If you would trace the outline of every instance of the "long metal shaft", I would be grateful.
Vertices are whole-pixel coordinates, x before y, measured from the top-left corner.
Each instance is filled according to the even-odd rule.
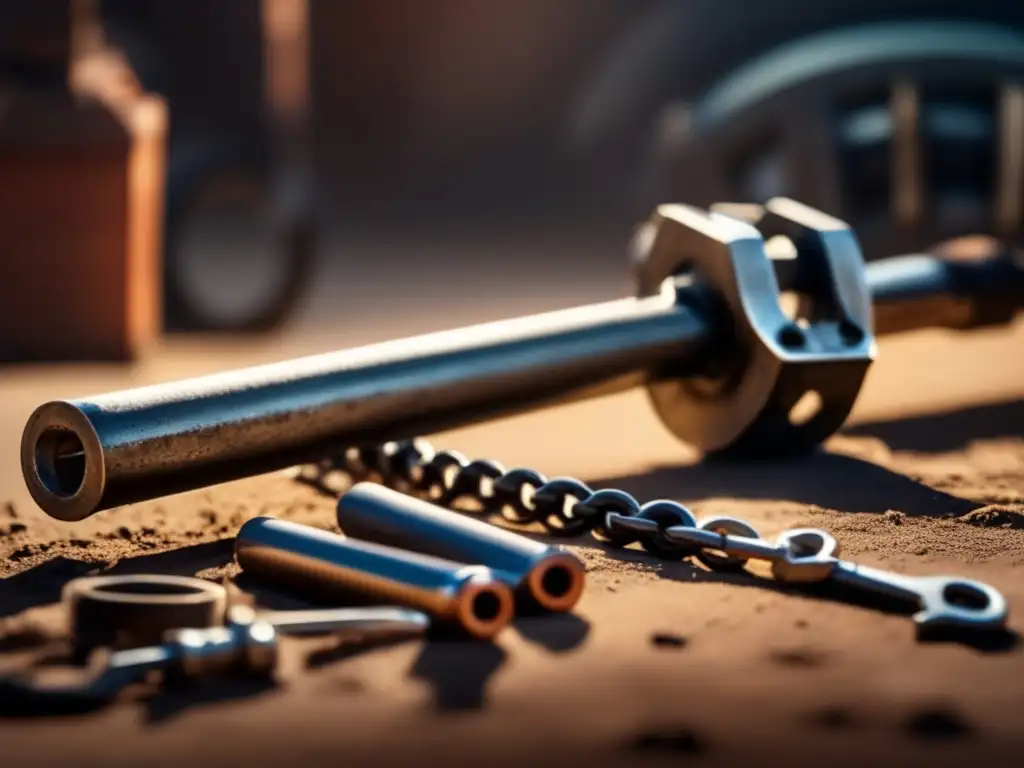
[[[925,254],[894,257],[869,264],[865,271],[872,299],[875,333],[881,335],[931,327],[966,329],[1009,322],[1024,304],[1024,266],[1008,254],[992,258],[958,261],[941,259]]]
[[[699,302],[683,302],[671,290],[652,297],[613,301],[437,333],[227,373],[70,401],[54,401],[38,407],[26,424],[21,451],[23,475],[34,499],[49,515],[69,522],[83,519],[100,510],[224,482],[320,459],[338,445],[372,444],[455,428],[536,408],[622,391],[679,370],[714,341],[713,319],[701,311]],[[906,257],[867,266],[868,282],[879,303],[878,334],[932,324],[964,328],[981,318],[977,310],[993,306],[1014,310],[1024,294],[1020,267],[949,267],[931,257]],[[952,306],[970,306],[968,315],[936,309],[935,301],[951,296]],[[1015,274],[1017,292],[1007,288],[1006,274]]]
[[[48,402],[33,413],[24,432],[21,456],[24,476],[35,501],[50,515],[67,521],[81,520],[99,510],[280,469],[321,458],[330,445],[379,442],[444,430],[537,407],[624,390],[637,385],[664,361],[690,358],[711,333],[706,319],[667,295],[641,299],[626,299],[426,335],[237,371],[77,400]]]

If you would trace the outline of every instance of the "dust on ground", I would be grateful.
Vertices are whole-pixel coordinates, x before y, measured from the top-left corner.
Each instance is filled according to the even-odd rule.
[[[35,763],[194,765],[248,759],[264,764],[339,758],[388,762],[424,754],[458,764],[577,761],[656,764],[685,757],[726,764],[768,751],[782,761],[829,753],[840,766],[928,759],[932,765],[962,765],[965,759],[1004,765],[1024,747],[1018,716],[1024,701],[1024,656],[1019,637],[1024,605],[1024,356],[1018,355],[1024,327],[965,339],[926,337],[891,343],[877,365],[851,425],[818,452],[799,460],[740,464],[701,460],[676,444],[657,423],[639,392],[436,436],[435,445],[559,475],[579,476],[593,487],[619,487],[642,499],[681,499],[699,516],[727,514],[747,519],[766,537],[793,526],[823,527],[835,535],[849,559],[912,574],[953,574],[990,583],[1006,594],[1014,630],[995,641],[920,641],[905,610],[819,590],[782,587],[760,574],[714,574],[691,562],[655,562],[640,550],[610,551],[586,539],[568,542],[588,564],[588,590],[574,615],[523,619],[494,644],[415,642],[367,649],[326,639],[284,642],[281,678],[271,686],[236,681],[138,693],[96,714],[28,720],[8,711],[0,721],[11,766],[29,754]],[[8,670],[60,650],[65,631],[59,591],[70,579],[87,574],[161,572],[235,582],[231,537],[246,519],[267,514],[333,529],[334,500],[282,473],[107,511],[73,526],[48,519],[27,500],[16,471],[16,434],[28,411],[54,385],[22,377],[17,402],[0,416],[6,436],[0,452],[0,666]],[[292,595],[256,590],[254,600],[276,607],[301,604]],[[974,373],[995,359],[1007,362],[982,380]]]

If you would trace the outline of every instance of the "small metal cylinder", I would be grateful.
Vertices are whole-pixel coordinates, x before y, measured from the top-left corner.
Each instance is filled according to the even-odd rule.
[[[169,631],[164,635],[164,651],[170,651],[173,659],[172,673],[189,678],[220,675],[231,672],[264,676],[273,674],[278,658],[278,637],[273,625],[238,611],[241,622],[231,621],[225,626],[198,628],[185,628]],[[136,649],[138,655],[158,649]]]
[[[577,603],[583,591],[585,580],[585,566],[575,556],[557,547],[553,547],[374,483],[357,483],[341,497],[337,506],[338,524],[346,534],[361,539],[461,562],[486,566],[519,593],[540,607],[552,611],[568,611]]]
[[[357,540],[315,528],[267,517],[258,517],[245,522],[237,535],[235,549],[237,561],[243,570],[259,578],[324,597],[355,595],[420,609],[441,621],[458,625],[472,636],[484,639],[492,637],[511,622],[514,610],[511,591],[486,568],[461,564]]]

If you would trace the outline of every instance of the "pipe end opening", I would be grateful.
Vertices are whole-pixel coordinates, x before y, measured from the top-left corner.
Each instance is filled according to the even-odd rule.
[[[86,457],[84,445],[76,433],[71,430],[61,427],[52,426],[43,430],[36,442],[34,459],[36,474],[43,488],[52,495],[62,499],[70,499],[78,494],[84,482],[86,470]]]
[[[512,621],[514,610],[514,601],[508,588],[496,583],[473,585],[464,595],[459,613],[462,626],[473,636],[482,639],[489,639],[493,637]]]
[[[568,568],[562,565],[557,565],[546,570],[541,579],[542,587],[547,594],[555,598],[563,598],[571,591],[575,580],[574,575]]]
[[[585,581],[585,570],[581,562],[570,555],[565,554],[547,559],[531,573],[528,582],[530,594],[540,607],[547,610],[562,612],[571,610],[581,597]]]
[[[480,592],[473,597],[471,605],[471,611],[474,617],[479,621],[487,623],[491,622],[498,618],[501,614],[502,608],[502,602],[496,593],[488,592]]]

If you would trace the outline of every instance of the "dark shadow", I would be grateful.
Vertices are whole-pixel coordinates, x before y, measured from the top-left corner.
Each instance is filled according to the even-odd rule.
[[[232,561],[234,549],[234,537],[198,544],[152,554],[136,556],[119,560],[113,567],[103,573],[108,574],[119,574],[152,573],[182,576],[194,576],[198,571],[225,565]]]
[[[300,598],[293,592],[286,590],[280,590],[242,571],[234,577],[233,583],[253,600],[254,608],[276,611],[303,610],[315,607],[324,607],[323,605]]]
[[[64,557],[57,557],[37,566],[0,580],[0,618],[12,616],[34,607],[59,602],[64,585],[73,579],[81,577],[98,568],[98,564],[79,561]]]
[[[983,505],[936,489],[868,461],[840,453],[819,450],[804,457],[741,461],[710,456],[696,465],[659,466],[646,473],[583,479],[593,488],[620,488],[642,501],[658,498],[683,498],[696,500],[722,495],[741,498],[790,500],[841,511],[879,513],[895,508],[913,516],[943,517],[964,515]],[[1024,401],[1019,400],[1000,404],[971,407],[947,413],[857,425],[843,430],[844,435],[879,438],[894,450],[924,451],[933,453],[959,449],[973,440],[1024,435]],[[329,486],[308,477],[302,481],[335,498],[348,484],[344,479]],[[551,539],[542,534],[519,530],[523,535],[546,541]]]
[[[975,738],[978,734],[978,730],[957,708],[950,706],[935,706],[922,709],[912,714],[904,724],[904,732],[912,738],[927,741],[955,741]]]
[[[636,550],[607,548],[604,554],[611,559],[646,564],[662,578],[685,583],[719,583],[765,590],[800,598],[838,603],[888,614],[906,616],[909,621],[917,608],[905,601],[826,581],[820,583],[792,585],[757,576],[747,571],[731,572],[710,571],[684,561],[652,561],[648,554]],[[1012,629],[982,630],[947,627],[940,630],[917,631],[917,639],[923,643],[950,643],[969,647],[982,653],[1005,653],[1018,650],[1024,645],[1019,634]]]
[[[198,708],[267,694],[277,688],[275,681],[266,679],[226,678],[211,678],[164,686],[154,695],[146,700],[146,722],[151,725],[157,725],[172,719],[186,711]]]
[[[1024,649],[1024,641],[1018,633],[1012,629],[990,630],[976,630],[960,629],[944,627],[930,630],[918,630],[918,640],[923,643],[933,643],[938,644],[953,643],[962,645],[983,653],[1007,653]]]
[[[646,730],[631,738],[625,747],[632,751],[662,755],[667,758],[706,754],[709,750],[709,746],[705,738],[693,729],[684,726],[667,729]]]
[[[75,664],[70,662],[69,652],[62,655],[54,653],[36,660],[35,665],[11,674],[0,677],[0,717],[24,719],[89,713],[105,707],[122,698],[128,689],[141,681],[140,671],[129,667],[109,668],[104,666],[101,659],[99,664]],[[64,667],[60,684],[47,683],[39,672],[48,666]]]
[[[424,680],[433,688],[435,709],[442,712],[455,712],[479,710],[486,706],[486,686],[492,675],[501,667],[507,656],[504,650],[493,644],[479,641],[438,640],[426,643],[410,671],[410,677]]]
[[[336,645],[316,650],[310,653],[307,658],[305,664],[306,669],[317,669],[374,651],[405,644],[411,642],[414,638],[406,637],[382,637],[378,638],[358,638],[351,640],[342,640]]]
[[[515,622],[515,627],[526,640],[539,645],[554,653],[565,653],[575,650],[583,643],[590,631],[590,623],[575,614],[565,613],[522,617]]]
[[[0,654],[15,653],[31,649],[36,649],[54,643],[54,638],[38,629],[27,629],[0,636]]]
[[[294,477],[294,481],[315,490],[319,494],[336,500],[343,494],[352,487],[353,481],[349,477],[339,470],[332,470],[323,474],[313,467],[305,467],[302,472]]]
[[[14,615],[31,608],[58,602],[64,587],[69,581],[102,570],[102,564],[75,560],[64,557],[58,557],[0,581],[0,618]],[[229,563],[233,555],[233,539],[228,539],[194,545],[173,550],[121,559],[111,568],[101,571],[105,574],[154,573],[172,575],[193,575],[199,571]]]
[[[711,457],[698,464],[658,467],[645,474],[604,477],[586,480],[592,488],[618,488],[644,501],[660,498],[697,500],[720,496],[750,499],[777,499],[809,504],[845,512],[883,513],[893,508],[913,516],[944,517],[964,515],[983,505],[936,489],[872,463],[850,456],[820,450],[806,456],[774,460],[739,462]]]
[[[67,696],[52,696],[27,689],[10,680],[0,678],[0,719],[30,719],[88,714],[107,706],[110,702],[102,698]]]
[[[1024,436],[1024,399],[1015,401],[970,407],[946,413],[860,424],[844,429],[843,433],[852,436],[867,436],[881,439],[891,450],[936,453],[958,450],[973,441]]]
[[[63,588],[69,581],[92,573],[115,574],[150,573],[191,576],[200,571],[229,563],[233,555],[233,540],[220,540],[167,551],[121,559],[112,568],[102,569],[102,565],[60,557],[0,581],[0,616],[10,616],[36,606],[59,602]],[[160,721],[189,706],[197,706],[227,699],[253,695],[266,689],[270,684],[265,681],[216,680],[185,686],[174,684],[160,690],[148,703],[150,721]],[[35,693],[9,680],[0,680],[0,717],[34,717],[91,712],[110,703],[110,698],[83,696],[53,696]],[[76,666],[66,643],[54,643],[60,652],[43,656],[37,653],[32,669],[57,666]],[[9,650],[32,646],[40,638],[9,636],[4,639],[4,649]]]

